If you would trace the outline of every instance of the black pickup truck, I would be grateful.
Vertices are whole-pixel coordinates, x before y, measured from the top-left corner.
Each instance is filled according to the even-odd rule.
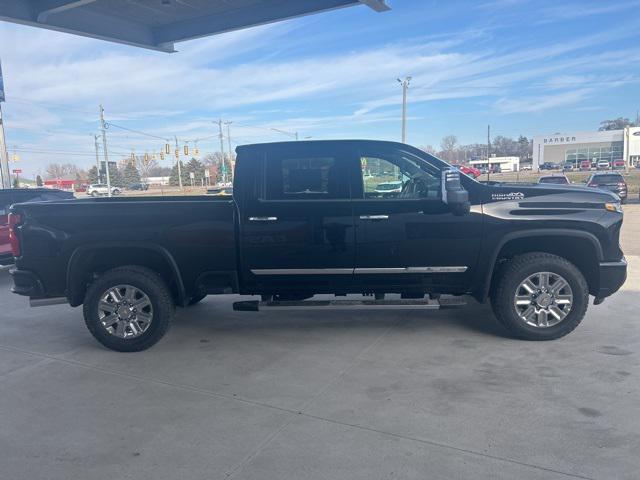
[[[240,310],[275,308],[432,308],[442,295],[471,295],[481,302],[490,299],[496,316],[518,339],[549,340],[568,334],[582,321],[591,294],[597,304],[620,288],[626,277],[626,263],[618,242],[623,216],[617,195],[586,187],[524,184],[478,183],[433,156],[410,146],[393,142],[355,141],[289,142],[238,147],[233,197],[170,197],[102,198],[13,205],[10,220],[15,260],[13,292],[30,297],[33,306],[64,302],[83,307],[87,327],[100,343],[119,351],[138,351],[149,347],[161,338],[169,326],[175,306],[187,307],[212,294],[260,295],[260,300],[245,300],[233,305]],[[317,294],[336,295],[328,300],[307,300]]]

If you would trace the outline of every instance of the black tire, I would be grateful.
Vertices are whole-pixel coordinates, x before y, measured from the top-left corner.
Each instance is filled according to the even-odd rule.
[[[187,305],[190,306],[194,305],[198,303],[204,299],[207,295],[206,294],[203,294],[199,295],[194,295],[189,301]]]
[[[627,197],[622,197],[621,200],[621,204],[626,204],[627,202]]]
[[[91,191],[91,196],[95,198],[95,197],[99,197],[97,196],[99,195],[97,191],[93,191],[92,193]]]
[[[89,286],[84,302],[83,311],[86,325],[90,332],[101,344],[110,349],[122,352],[133,352],[147,349],[159,341],[165,334],[169,328],[175,311],[175,306],[170,292],[164,281],[158,274],[151,270],[140,266],[126,266],[112,269],[106,272]],[[130,339],[120,338],[108,332],[99,318],[98,306],[102,295],[108,290],[119,285],[130,285],[145,293],[151,302],[153,313],[152,319],[147,329],[140,336]]]
[[[492,289],[491,302],[494,313],[501,324],[505,326],[514,337],[526,340],[538,341],[551,340],[565,336],[575,329],[581,322],[587,310],[589,296],[587,283],[584,277],[577,267],[564,258],[543,252],[535,252],[517,256],[505,263],[497,273],[495,289]],[[520,284],[529,276],[538,272],[551,272],[562,276],[568,282],[573,294],[573,303],[569,312],[564,319],[555,325],[547,327],[539,327],[528,325],[522,317],[518,314],[514,305],[514,297]]]

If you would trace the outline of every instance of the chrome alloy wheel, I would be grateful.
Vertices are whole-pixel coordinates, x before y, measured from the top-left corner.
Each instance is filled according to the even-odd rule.
[[[107,332],[119,338],[130,339],[138,337],[144,333],[150,326],[153,318],[153,309],[150,298],[139,288],[129,285],[118,285],[109,289],[101,295],[98,307],[99,320]]]
[[[531,326],[541,328],[548,328],[556,325],[566,318],[573,306],[573,295],[570,285],[562,276],[552,272],[537,272],[527,277],[517,288],[514,298],[514,306],[519,317]]]

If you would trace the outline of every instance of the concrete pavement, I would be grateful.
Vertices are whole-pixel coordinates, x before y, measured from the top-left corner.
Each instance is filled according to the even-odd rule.
[[[640,259],[637,245],[640,205],[629,205],[623,247],[630,252],[631,275],[624,289],[599,307],[591,307],[582,325],[568,337],[554,342],[534,343],[511,340],[494,320],[487,305],[474,304],[465,309],[436,312],[296,312],[242,313],[231,311],[232,297],[210,297],[195,307],[180,310],[168,336],[150,351],[133,354],[116,353],[103,349],[86,331],[80,310],[64,306],[29,309],[24,299],[8,293],[8,272],[0,271],[0,477],[10,479],[275,479],[502,478],[506,479],[637,478],[640,470],[640,321]]]

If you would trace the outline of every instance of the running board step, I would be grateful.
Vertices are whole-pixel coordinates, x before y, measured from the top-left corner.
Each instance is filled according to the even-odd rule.
[[[310,310],[314,309],[323,310],[377,310],[422,309],[434,310],[450,308],[457,308],[465,306],[466,302],[457,298],[441,298],[436,300],[432,299],[411,299],[389,300],[317,300],[295,301],[242,301],[233,303],[233,310],[240,311],[281,310]]]

